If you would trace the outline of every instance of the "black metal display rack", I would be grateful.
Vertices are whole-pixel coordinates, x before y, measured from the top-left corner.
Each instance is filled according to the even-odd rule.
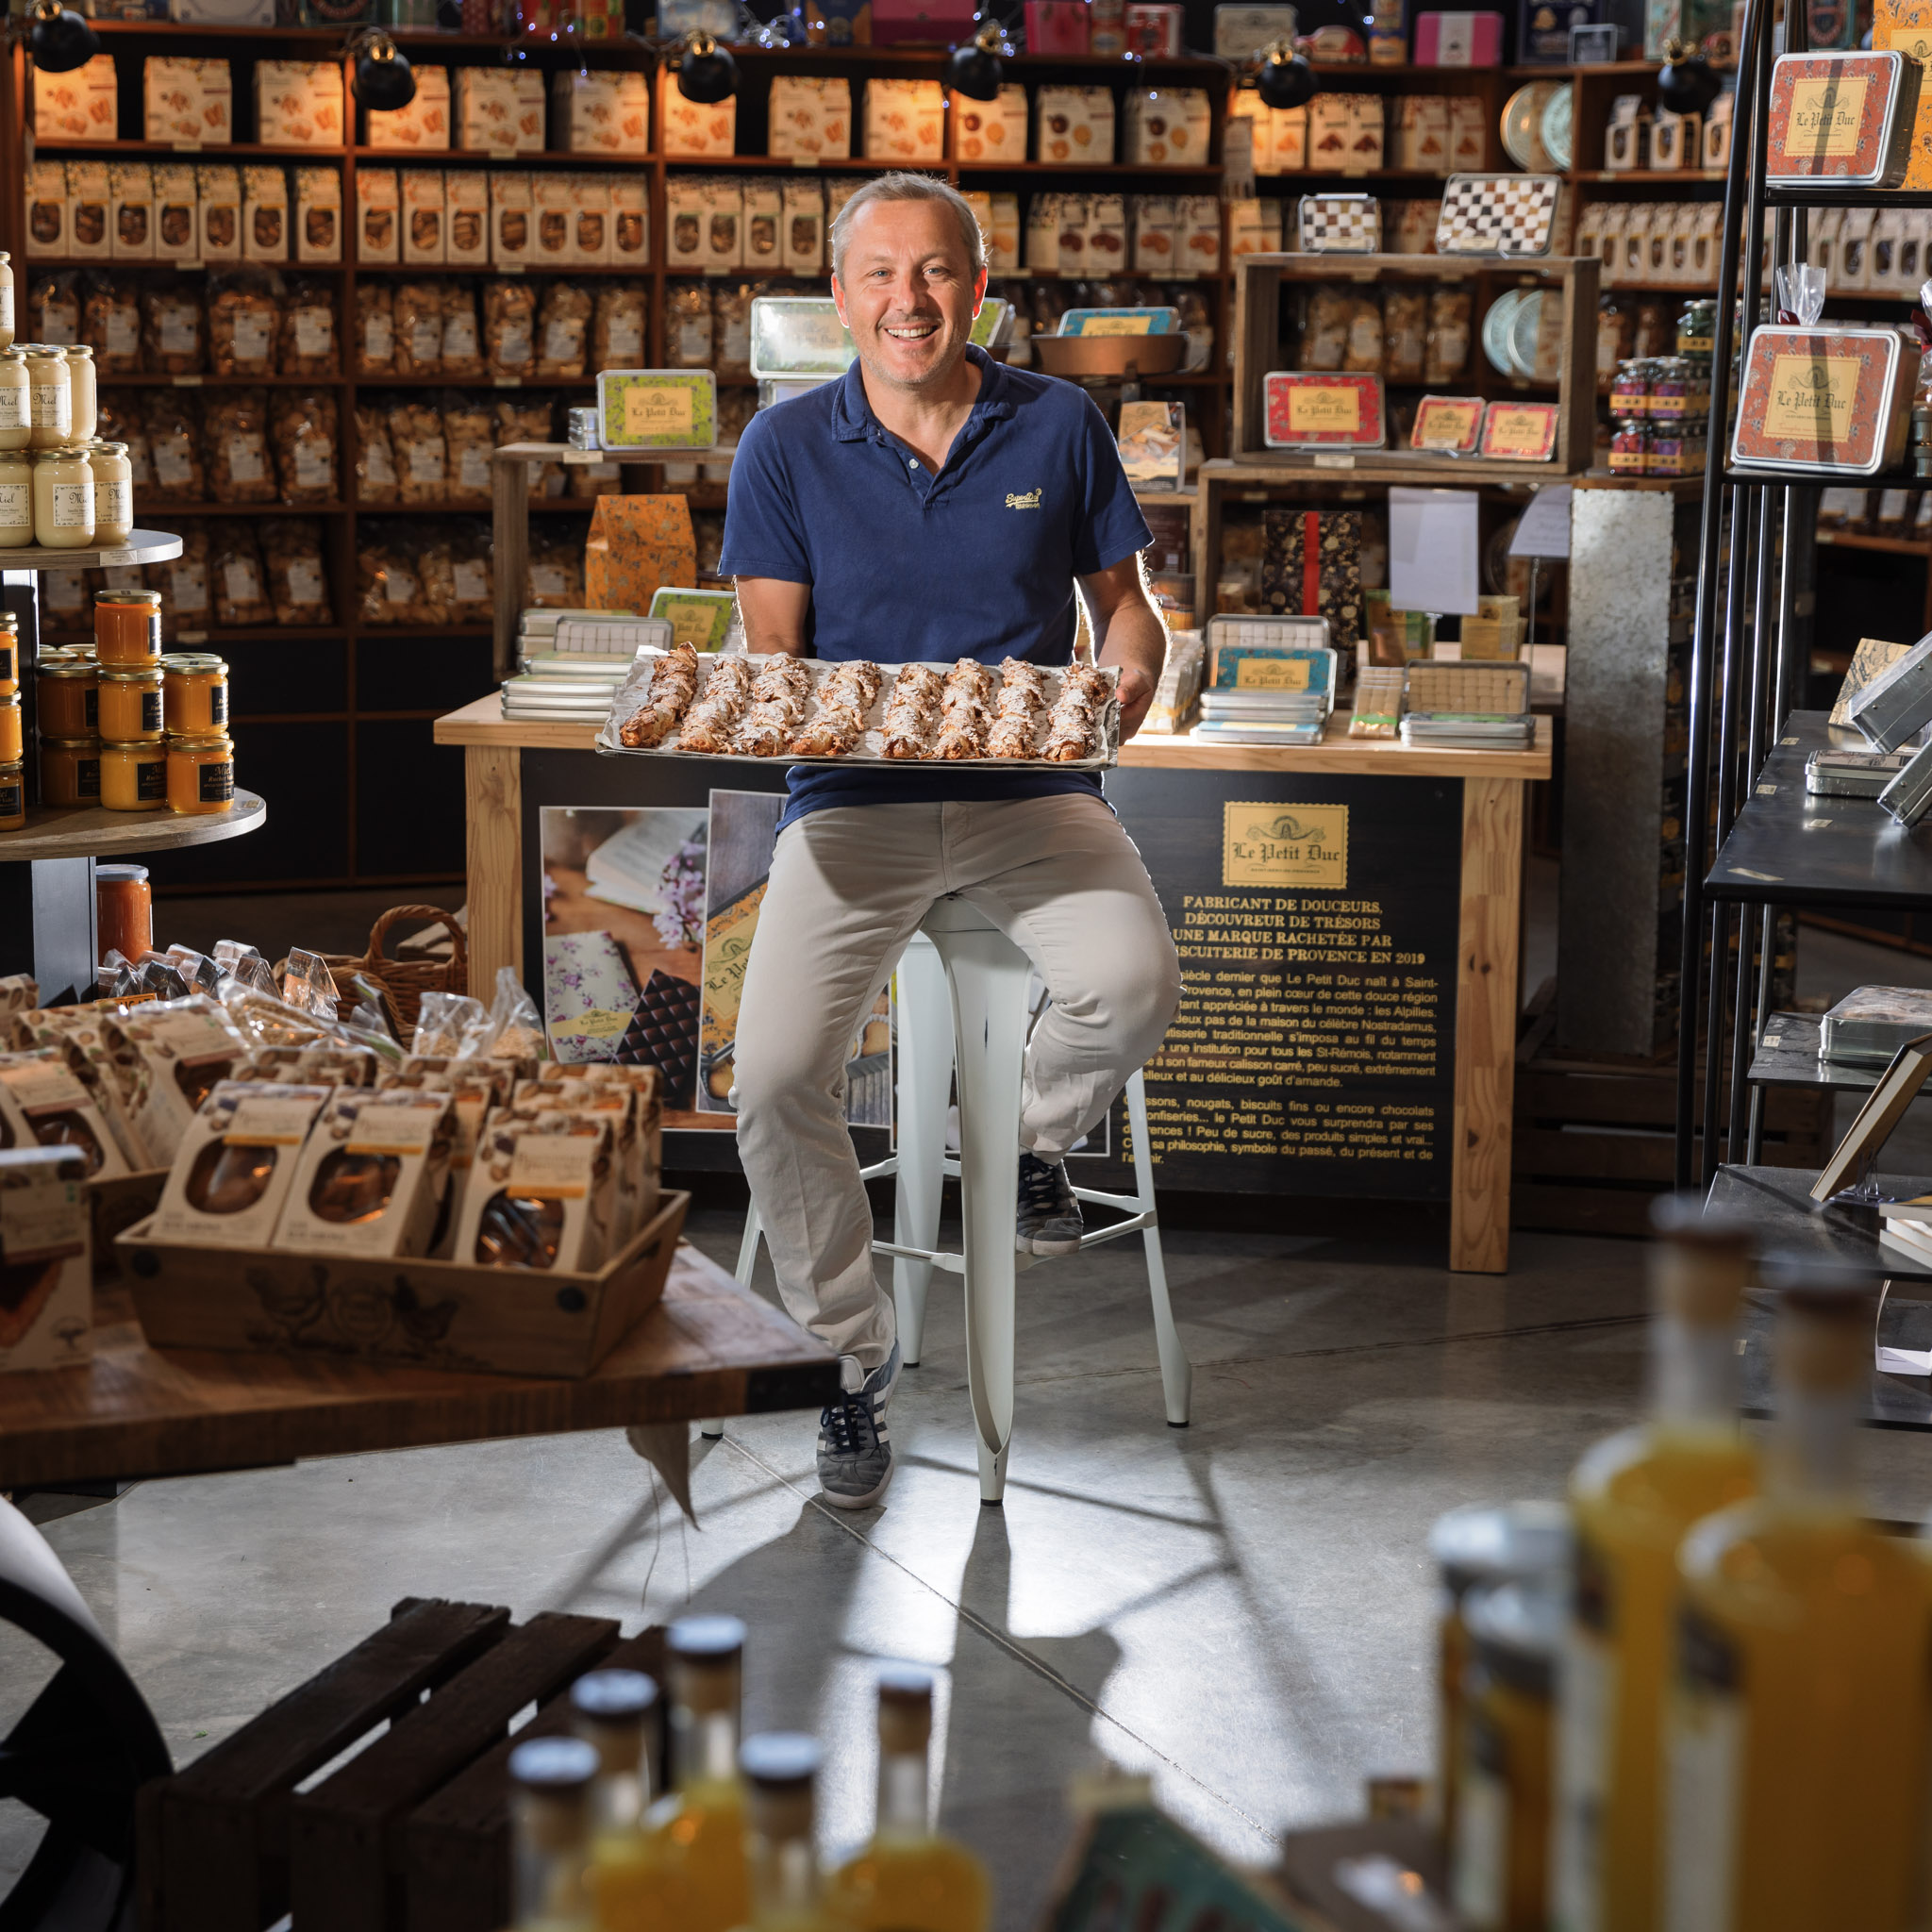
[[[1830,741],[1825,715],[1796,709],[1808,667],[1819,475],[1814,472],[1729,466],[1728,410],[1722,402],[1703,501],[1689,700],[1682,962],[1685,1003],[1676,1073],[1676,1177],[1679,1187],[1708,1186],[1722,1160],[1756,1166],[1760,1151],[1765,1077],[1751,1074],[1771,1008],[1774,921],[1779,908],[1932,908],[1932,826],[1904,830],[1872,800],[1806,798],[1805,756]],[[1738,343],[1749,341],[1776,265],[1806,261],[1807,211],[1830,206],[1932,207],[1932,192],[1766,183],[1768,106],[1773,60],[1771,0],[1746,0],[1713,350],[1714,384],[1722,385]],[[1807,47],[1804,9],[1784,10],[1788,52]],[[1904,473],[1857,479],[1878,489],[1914,484]]]

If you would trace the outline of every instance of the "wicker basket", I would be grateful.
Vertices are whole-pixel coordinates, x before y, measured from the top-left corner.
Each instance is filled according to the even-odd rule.
[[[444,909],[418,904],[391,908],[378,918],[372,930],[367,952],[362,956],[322,956],[340,981],[346,973],[360,972],[378,981],[388,993],[398,1038],[406,1046],[416,1026],[423,994],[433,991],[465,994],[469,990],[466,941],[462,928]],[[453,937],[449,961],[399,961],[386,957],[382,945],[391,929],[400,923],[411,924],[440,923]],[[352,995],[343,1000],[344,1015],[357,1004]]]

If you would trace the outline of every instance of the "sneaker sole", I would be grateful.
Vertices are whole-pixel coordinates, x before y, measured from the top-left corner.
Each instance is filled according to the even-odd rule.
[[[1064,1256],[1079,1252],[1082,1243],[1078,1237],[1065,1240],[1018,1236],[1016,1240],[1016,1252],[1041,1257]]]
[[[851,1510],[857,1510],[874,1506],[891,1484],[893,1470],[889,1468],[885,1477],[872,1491],[860,1496],[842,1494],[822,1487],[821,1495],[824,1502],[837,1508]]]

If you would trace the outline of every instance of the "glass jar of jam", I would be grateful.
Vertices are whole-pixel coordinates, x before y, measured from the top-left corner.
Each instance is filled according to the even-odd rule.
[[[0,764],[0,833],[23,829],[25,821],[24,765],[18,761],[10,764]]]
[[[1649,436],[1646,425],[1641,420],[1632,419],[1620,422],[1610,440],[1608,464],[1613,473],[1631,475],[1646,474]]]
[[[1648,362],[1633,359],[1620,363],[1613,376],[1610,392],[1610,406],[1613,416],[1635,419],[1648,410]]]
[[[1652,418],[1681,419],[1685,413],[1690,386],[1688,368],[1683,358],[1673,357],[1657,359],[1650,379],[1648,413]]]
[[[14,341],[16,329],[14,275],[10,265],[10,254],[0,249],[0,348],[10,347]]]
[[[16,762],[24,758],[23,712],[21,696],[17,689],[0,698],[0,764]]]
[[[20,666],[17,614],[9,610],[0,609],[0,696],[19,690]]]
[[[1681,355],[1701,355],[1707,357],[1713,355],[1717,308],[1716,301],[1707,299],[1689,302],[1680,313],[1676,325],[1676,350]]]
[[[168,804],[166,745],[158,741],[120,743],[103,740],[100,754],[100,802],[104,808],[120,811],[143,811],[160,808]]]
[[[29,344],[24,351],[29,386],[29,433],[27,446],[38,451],[63,448],[73,441],[73,398],[72,373],[63,349],[54,345]]]
[[[115,590],[96,593],[93,625],[97,661],[105,668],[140,667],[158,661],[162,658],[161,594],[158,591]]]
[[[126,542],[133,530],[133,472],[126,443],[96,441],[88,445],[89,461],[95,481],[95,543],[102,545]]]
[[[100,804],[100,742],[96,737],[63,739],[42,735],[39,741],[42,804],[51,808],[94,807]]]
[[[225,732],[171,738],[167,741],[169,806],[177,814],[201,815],[225,812],[231,808],[234,793],[233,742]]]
[[[96,373],[91,345],[83,344],[69,345],[64,351],[70,373],[72,430],[69,441],[82,445],[94,438],[97,425]]]
[[[99,672],[98,731],[102,739],[123,743],[141,741],[158,741],[163,734],[163,678],[159,663],[116,669],[104,668]]]
[[[0,450],[0,547],[27,548],[34,543],[34,525],[31,457],[24,450]],[[4,403],[6,391],[0,387],[0,403]]]
[[[1671,422],[1654,427],[1649,437],[1644,474],[1674,478],[1687,475],[1684,465],[1685,440],[1680,424]]]
[[[137,864],[103,863],[95,866],[98,963],[104,963],[109,951],[116,952],[132,963],[153,949],[152,897],[147,868]]]
[[[164,724],[170,734],[198,736],[225,729],[228,720],[228,666],[224,659],[211,654],[171,653],[160,659],[164,676]]]
[[[98,668],[92,659],[65,655],[57,660],[41,660],[36,667],[37,723],[42,738],[75,740],[93,735],[98,730]]]
[[[43,548],[78,549],[93,544],[95,509],[93,475],[85,449],[72,446],[40,450],[34,460],[35,541]]]
[[[17,347],[0,351],[0,450],[24,451],[28,448],[31,432],[30,385],[25,358]]]

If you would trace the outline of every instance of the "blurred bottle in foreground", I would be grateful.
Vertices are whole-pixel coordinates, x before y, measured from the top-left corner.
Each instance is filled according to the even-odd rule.
[[[744,1835],[743,1789],[739,1776],[738,1757],[744,1624],[734,1617],[710,1615],[680,1619],[670,1627],[668,1641],[675,1803],[659,1830],[681,1908],[676,1932],[727,1932],[745,1922],[750,1909]]]
[[[590,1840],[591,1791],[598,1768],[597,1753],[590,1744],[576,1738],[548,1737],[524,1742],[509,1754],[508,1771],[512,1792],[513,1891],[515,1932],[594,1932],[586,1882]]]

